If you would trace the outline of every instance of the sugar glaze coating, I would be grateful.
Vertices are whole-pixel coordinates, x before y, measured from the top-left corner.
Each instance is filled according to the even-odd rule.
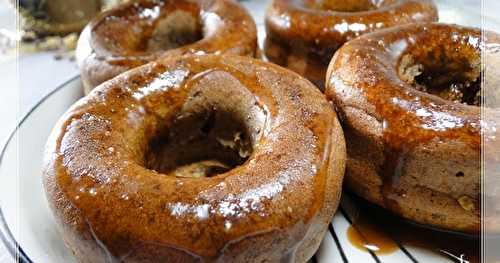
[[[291,69],[304,76],[323,89],[324,85],[326,70],[331,59],[336,50],[346,42],[363,34],[394,26],[415,22],[432,22],[438,19],[437,10],[432,0],[395,0],[377,1],[376,5],[369,1],[364,0],[342,1],[280,0],[274,0],[266,15],[266,28],[267,36],[265,44],[265,54],[268,59],[273,62]],[[360,10],[354,8],[366,8]]]
[[[332,59],[328,72],[326,94],[334,104],[340,117],[346,137],[348,156],[346,172],[346,184],[348,188],[366,199],[414,221],[442,228],[476,234],[480,232],[481,220],[480,206],[481,176],[481,128],[485,133],[485,140],[493,150],[499,144],[495,141],[497,120],[481,121],[480,107],[447,100],[433,94],[423,92],[405,78],[407,72],[403,66],[408,57],[423,65],[425,78],[451,76],[459,82],[472,76],[480,83],[481,53],[499,58],[500,37],[496,34],[488,32],[484,35],[477,29],[434,23],[403,26],[365,35],[344,45]],[[498,108],[485,108],[489,116],[498,116]]]
[[[222,54],[233,54],[254,57],[257,49],[257,33],[255,24],[249,13],[239,4],[232,0],[197,0],[193,1],[183,0],[178,1],[140,0],[118,6],[101,14],[90,22],[81,35],[78,43],[76,55],[86,93],[101,83],[125,71],[162,57],[172,57],[187,54],[203,54],[207,53]]]
[[[309,82],[296,74],[269,63],[243,57],[205,55],[163,60],[134,69],[103,84],[72,106],[57,124],[48,142],[45,161],[44,184],[50,204],[66,242],[80,262],[104,262],[118,260],[125,262],[187,262],[201,261],[214,262],[255,262],[288,260],[305,263],[314,254],[338,205],[344,169],[345,145],[341,128],[333,110],[322,94]],[[162,173],[147,168],[148,157],[154,138],[180,130],[188,124],[189,130],[214,131],[222,144],[232,139],[232,134],[225,134],[220,125],[232,125],[220,121],[223,115],[230,115],[236,123],[242,123],[241,140],[249,141],[252,150],[245,162],[224,173],[204,178],[180,177],[171,172]],[[184,123],[189,117],[199,121]],[[207,129],[206,120],[213,124]]]

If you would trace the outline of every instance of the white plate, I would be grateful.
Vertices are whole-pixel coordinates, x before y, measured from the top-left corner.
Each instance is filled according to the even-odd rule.
[[[41,100],[28,114],[22,121],[10,138],[0,156],[0,231],[11,253],[19,249],[21,262],[75,262],[75,260],[66,248],[56,230],[54,219],[51,214],[44,194],[41,179],[41,169],[44,147],[46,141],[52,128],[59,117],[66,111],[68,107],[82,96],[82,90],[79,78],[75,77]],[[344,200],[343,209],[338,212],[333,219],[331,227],[322,245],[313,261],[322,262],[390,262],[400,263],[405,262],[450,262],[449,258],[433,251],[414,247],[400,245],[392,254],[380,255],[356,248],[348,239],[347,233],[351,220],[344,209],[351,210],[351,206]]]
[[[9,138],[0,155],[0,237],[7,246],[8,250],[14,255],[18,250],[20,262],[66,262],[70,263],[76,261],[65,247],[55,228],[55,222],[49,210],[43,191],[40,168],[42,163],[44,144],[53,126],[57,120],[68,107],[82,96],[80,79],[76,77],[57,88],[45,97],[29,111]],[[333,223],[313,261],[324,262],[464,262],[434,250],[399,244],[397,249],[392,253],[384,255],[380,255],[356,248],[348,239],[347,231],[350,226],[349,215],[341,209],[333,219]],[[476,0],[437,0],[440,11],[441,21],[451,23],[473,26],[479,26],[481,22],[478,13],[480,9]],[[259,39],[261,44],[264,36],[262,19],[267,1],[244,1],[243,4],[249,9],[256,20],[259,31]],[[483,25],[487,28],[497,28],[498,22],[490,19]],[[353,208],[345,199],[343,205],[349,212]],[[496,10],[488,9],[485,13],[496,14]]]
[[[21,121],[15,132],[10,137],[0,156],[0,231],[9,251],[13,254],[18,244],[20,262],[76,262],[69,252],[65,249],[62,241],[55,229],[55,223],[44,195],[41,178],[41,168],[45,143],[52,128],[59,117],[78,99],[83,96],[79,78],[76,77],[64,84],[42,99]]]

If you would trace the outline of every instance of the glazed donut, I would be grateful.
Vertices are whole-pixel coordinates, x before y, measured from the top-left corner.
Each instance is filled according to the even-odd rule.
[[[432,0],[385,0],[381,1],[363,0],[351,0],[347,1],[333,0],[274,0],[266,15],[266,24],[267,37],[265,43],[265,55],[272,62],[289,68],[307,78],[323,90],[327,67],[335,51],[346,42],[362,34],[397,25],[415,22],[437,21],[438,17],[437,10]]]
[[[76,55],[86,93],[101,83],[123,72],[161,57],[173,57],[185,54],[225,53],[254,57],[257,46],[257,35],[255,23],[252,18],[242,6],[232,0],[169,0],[165,1],[155,0],[142,0],[122,5],[103,13],[91,21],[82,33],[78,42]]]
[[[488,52],[499,58],[500,37],[493,33],[486,33],[483,40],[480,30],[436,23],[427,23],[402,26],[365,35],[346,44],[336,53],[329,66],[325,93],[337,109],[346,137],[348,157],[346,172],[346,184],[349,189],[364,198],[401,216],[423,224],[445,229],[476,234],[480,232],[481,222],[480,198],[481,194],[481,118],[480,114],[481,90],[481,52]],[[484,126],[492,128],[492,123]],[[497,54],[492,51],[495,46]]]
[[[341,128],[334,111],[323,95],[308,81],[294,73],[269,63],[238,56],[203,55],[161,60],[132,70],[104,83],[74,105],[58,122],[48,142],[44,173],[44,184],[49,202],[68,246],[80,262],[195,262],[277,262],[281,260],[304,262],[313,256],[321,241],[339,202],[345,162],[345,145]]]

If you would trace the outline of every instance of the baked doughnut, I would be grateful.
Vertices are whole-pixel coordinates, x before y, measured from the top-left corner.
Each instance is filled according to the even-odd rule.
[[[312,84],[294,73],[269,63],[238,56],[203,55],[161,60],[132,70],[104,83],[78,102],[60,119],[48,142],[44,174],[44,184],[49,201],[67,245],[80,262],[169,262],[277,262],[284,259],[303,263],[312,256],[322,240],[339,201],[344,170],[345,148],[341,127],[330,104]]]
[[[380,1],[364,0],[274,0],[266,15],[266,25],[267,37],[265,43],[265,55],[270,61],[286,67],[306,77],[323,90],[327,67],[335,51],[346,42],[362,34],[393,26],[414,22],[437,21],[438,17],[437,10],[432,0],[384,0]]]
[[[244,8],[233,0],[169,0],[165,1],[155,0],[142,0],[122,5],[103,13],[91,21],[81,34],[78,44],[76,55],[86,93],[101,83],[123,72],[161,57],[173,57],[185,54],[225,53],[254,57],[257,46],[257,37],[256,26],[252,18]]]
[[[490,53],[499,58],[500,37],[493,33],[486,33],[483,40],[480,30],[452,25],[433,23],[407,25],[368,34],[345,44],[333,57],[327,73],[326,94],[336,107],[346,136],[348,158],[346,172],[346,184],[349,189],[362,197],[399,215],[417,222],[445,229],[477,234],[481,226],[480,200],[481,188],[481,118],[480,114],[481,90],[481,52]],[[493,123],[483,123],[486,130],[492,128]],[[495,92],[499,83],[495,83]]]

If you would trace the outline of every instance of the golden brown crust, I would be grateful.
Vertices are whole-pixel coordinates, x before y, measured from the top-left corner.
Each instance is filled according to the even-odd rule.
[[[224,54],[231,54],[254,57],[257,49],[257,35],[255,23],[246,10],[239,4],[232,0],[159,1],[153,0],[141,0],[119,6],[103,13],[91,21],[81,34],[77,49],[77,58],[86,93],[101,83],[121,73],[130,69],[160,58],[174,57],[186,54],[203,54],[207,53]]]
[[[350,12],[323,10],[308,6],[305,2],[312,2],[303,0],[274,0],[266,15],[266,28],[267,36],[265,46],[265,53],[268,59],[273,62],[291,69],[304,76],[323,89],[327,67],[335,51],[348,41],[363,34],[390,27],[415,22],[428,22],[437,21],[437,10],[432,0],[406,0],[380,1],[382,6],[375,6],[371,10]],[[353,1],[327,1],[333,3],[346,4],[350,6],[355,4],[370,1],[355,0]]]
[[[304,262],[313,256],[320,243],[339,201],[345,158],[345,145],[340,125],[330,105],[311,83],[297,75],[272,64],[244,57],[205,55],[162,60],[139,67],[104,83],[78,102],[60,119],[49,140],[46,153],[44,181],[48,199],[55,214],[67,244],[81,262],[103,262],[110,258],[131,262],[190,262],[198,260],[228,262],[249,262],[278,261],[286,258]],[[185,118],[198,115],[202,112],[215,113],[215,121],[225,112],[244,124],[253,147],[252,154],[244,163],[223,174],[204,178],[176,177],[173,172],[160,173],[145,168],[150,142],[160,134],[176,130]],[[218,130],[217,120],[213,129]]]
[[[366,35],[344,45],[333,58],[328,71],[326,93],[329,100],[333,101],[340,116],[346,137],[348,156],[346,172],[346,185],[357,194],[397,214],[421,223],[448,229],[479,234],[481,224],[480,215],[481,168],[480,164],[481,128],[480,108],[446,100],[418,90],[406,80],[399,70],[404,57],[409,54],[426,63],[441,63],[432,59],[439,57],[459,61],[461,65],[472,65],[484,47],[479,30],[450,25],[428,23],[403,26]],[[485,43],[500,43],[497,34],[487,33]]]

